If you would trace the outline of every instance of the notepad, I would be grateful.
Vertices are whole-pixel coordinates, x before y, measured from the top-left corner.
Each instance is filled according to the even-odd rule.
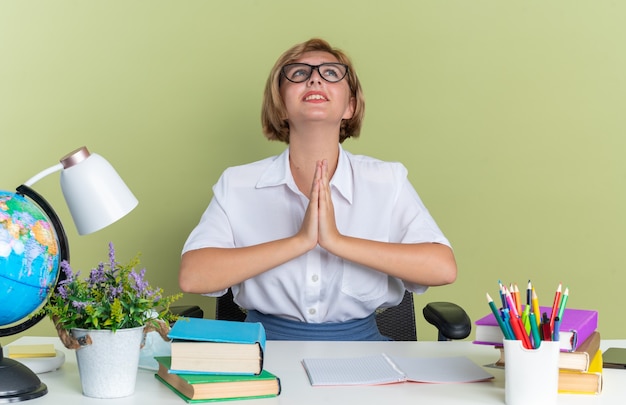
[[[626,348],[621,348],[613,347],[606,350],[602,355],[603,359],[603,367],[608,368],[619,368],[626,369]]]
[[[26,358],[49,357],[56,357],[56,351],[53,344],[31,344],[29,345],[11,345],[7,346],[9,358]]]
[[[407,382],[436,383],[461,383],[485,381],[494,377],[466,357],[422,357],[424,358],[391,356],[384,354],[352,358],[304,358],[302,362],[312,386],[345,385],[374,385]]]

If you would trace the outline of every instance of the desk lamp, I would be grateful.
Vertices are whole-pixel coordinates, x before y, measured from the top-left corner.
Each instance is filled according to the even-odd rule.
[[[78,233],[84,235],[97,231],[115,222],[137,207],[138,201],[111,165],[101,156],[89,152],[86,147],[82,147],[61,158],[59,163],[37,174],[16,189],[17,193],[11,193],[0,190],[0,336],[9,336],[26,330],[41,320],[45,315],[39,312],[65,274],[60,269],[60,263],[64,260],[69,261],[69,251],[66,234],[57,215],[45,199],[31,188],[34,183],[46,176],[59,171],[61,188]],[[47,388],[33,371],[15,360],[4,357],[0,346],[0,403],[22,401],[39,397],[47,394]],[[29,228],[32,211],[40,217],[35,226]],[[44,249],[48,267],[44,272],[41,253]],[[39,277],[32,275],[30,266],[38,266]],[[24,296],[36,297],[27,301],[17,301]],[[26,207],[29,212],[18,210],[14,207]],[[51,274],[49,280],[41,281],[47,273]],[[25,309],[19,309],[21,304],[15,301],[22,302]],[[28,232],[35,236],[23,237]]]

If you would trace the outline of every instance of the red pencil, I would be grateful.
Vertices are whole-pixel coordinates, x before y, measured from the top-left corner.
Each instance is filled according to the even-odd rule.
[[[560,282],[556,291],[552,308],[552,310],[550,318],[550,330],[553,331],[555,318],[557,317],[560,303],[562,286]]]
[[[522,322],[520,317],[511,315],[510,320],[510,324],[517,341],[518,340],[521,340],[524,348],[529,349],[533,349],[533,348],[528,335],[525,333],[525,329]]]

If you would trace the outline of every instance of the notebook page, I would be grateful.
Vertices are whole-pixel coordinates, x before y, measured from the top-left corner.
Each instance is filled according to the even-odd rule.
[[[307,372],[311,385],[362,385],[381,384],[401,382],[406,380],[405,376],[391,363],[386,355],[379,355],[354,358],[305,358],[302,362],[304,367]]]
[[[418,358],[391,356],[390,359],[395,363],[397,367],[403,371],[406,376],[408,381],[412,381],[426,383],[464,383],[488,380],[494,377],[468,358],[464,357],[426,357]]]

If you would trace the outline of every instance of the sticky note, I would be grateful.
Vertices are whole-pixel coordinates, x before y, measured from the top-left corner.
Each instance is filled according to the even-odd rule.
[[[32,344],[30,345],[10,345],[5,347],[5,350],[8,350],[8,358],[24,358],[47,357],[56,357],[56,351],[53,344]]]

